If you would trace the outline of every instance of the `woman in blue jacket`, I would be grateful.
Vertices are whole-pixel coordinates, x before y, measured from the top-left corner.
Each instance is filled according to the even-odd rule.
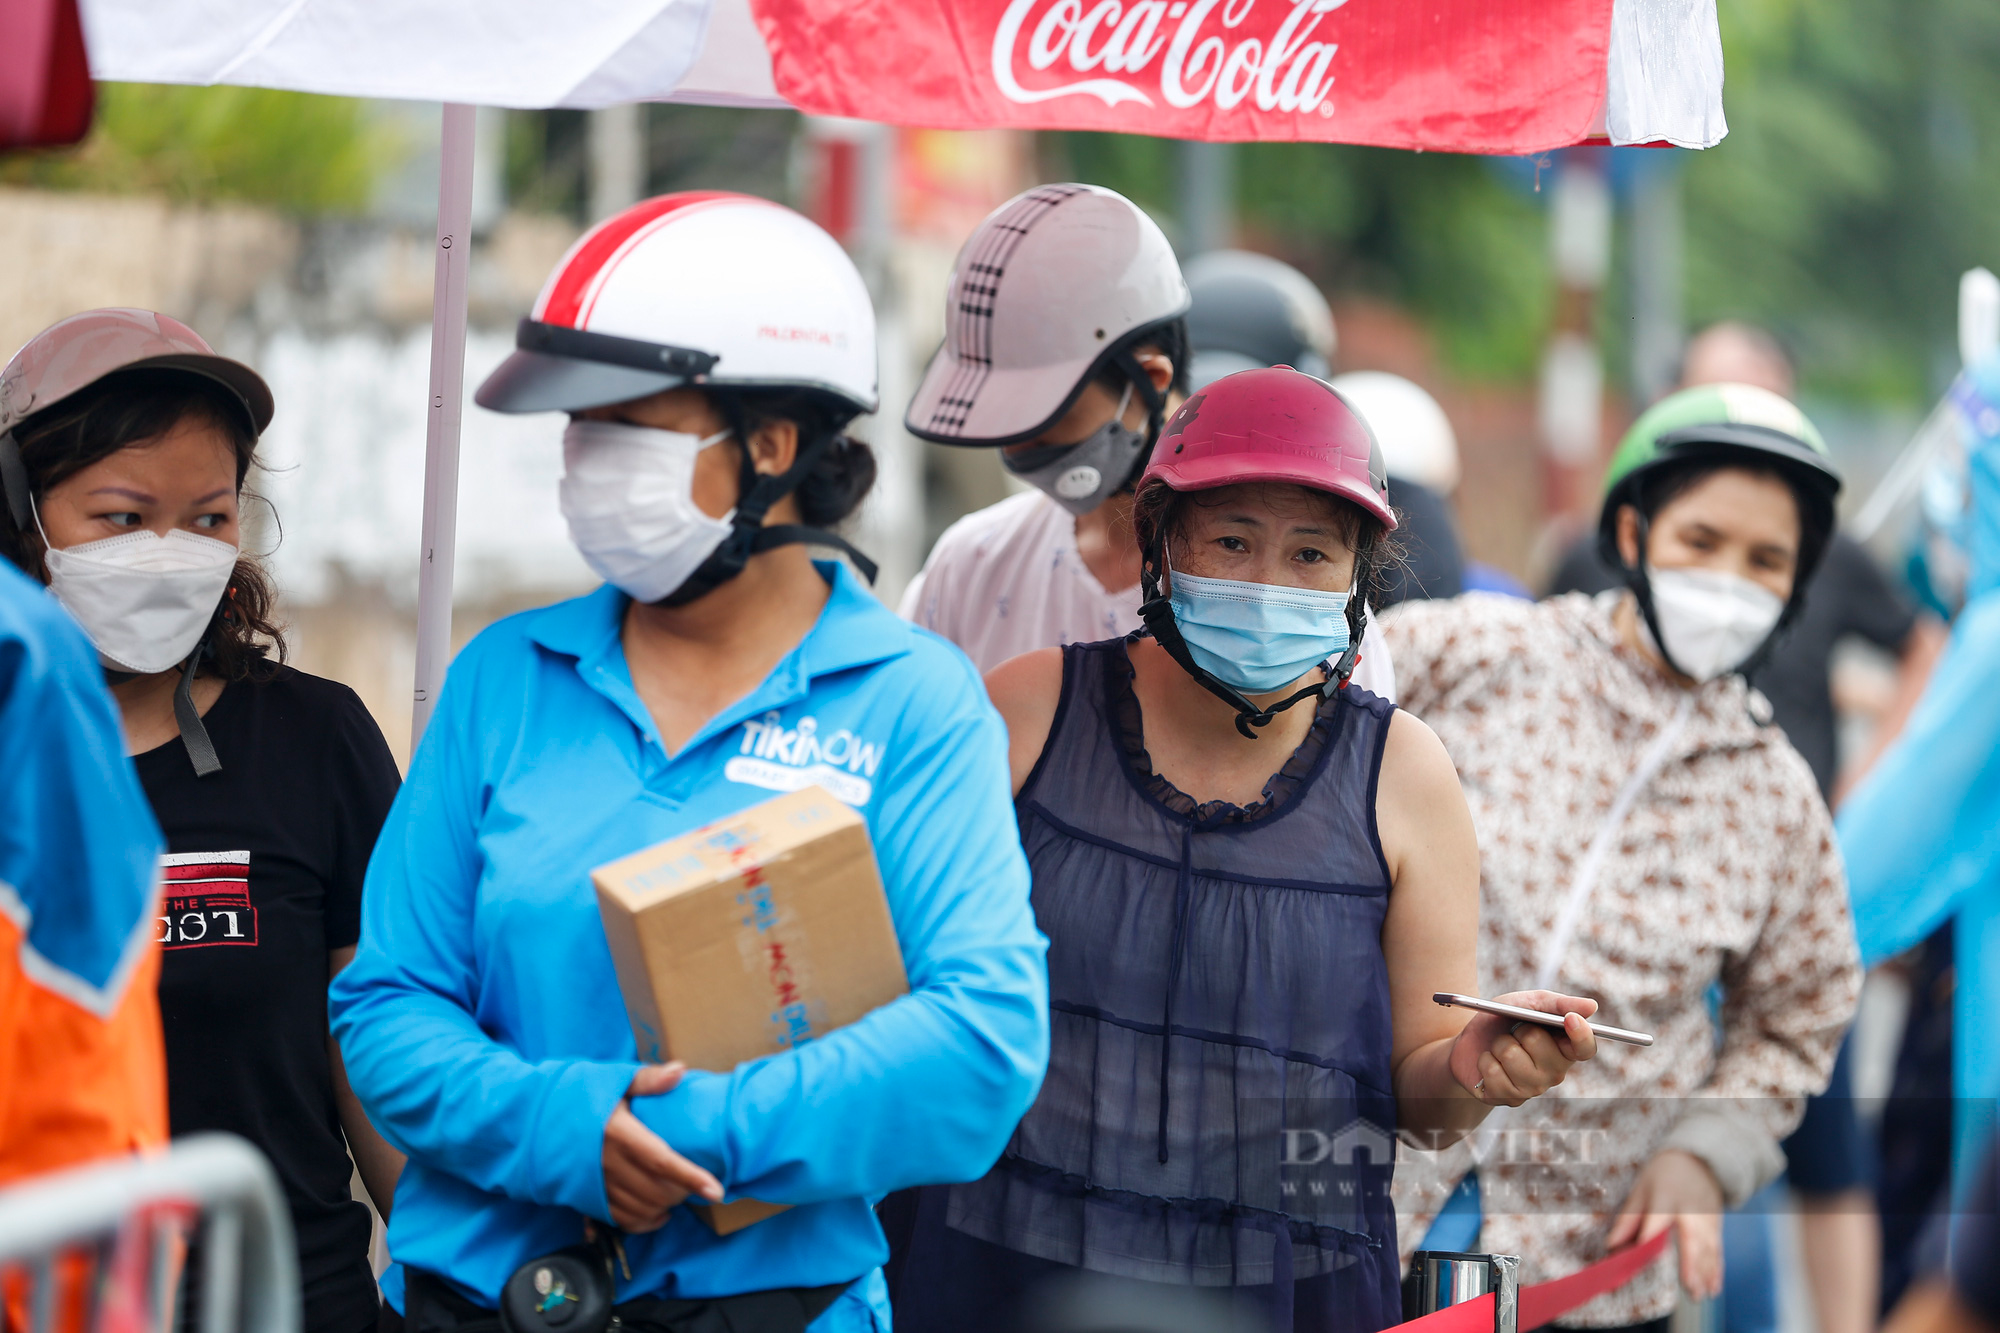
[[[1009,800],[1005,732],[963,655],[889,613],[839,565],[811,561],[802,543],[846,545],[823,529],[853,511],[875,475],[871,454],[840,431],[875,404],[874,318],[859,275],[831,237],[792,212],[745,196],[688,193],[646,201],[592,229],[560,264],[478,401],[499,411],[568,411],[561,505],[583,557],[608,583],[591,595],[500,621],[456,660],[370,867],[360,956],[336,984],[332,1012],[355,1087],[387,1136],[409,1154],[388,1239],[401,1271],[386,1286],[412,1329],[489,1328],[509,1277],[531,1260],[599,1236],[622,1319],[671,1329],[840,1330],[888,1327],[874,1198],[907,1185],[978,1177],[1036,1093],[1047,1056],[1046,976]],[[717,1074],[638,1064],[588,874],[593,867],[816,781],[867,819],[911,984],[908,996],[802,1047]],[[688,1198],[754,1197],[789,1209],[724,1238],[677,1204]],[[588,1306],[550,1305],[544,1280],[535,1317],[568,1333],[591,1333]]]

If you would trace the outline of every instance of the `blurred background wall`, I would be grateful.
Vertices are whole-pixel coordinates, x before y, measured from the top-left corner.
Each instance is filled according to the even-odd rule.
[[[1395,370],[1434,391],[1458,427],[1466,475],[1457,497],[1469,554],[1536,586],[1562,542],[1593,518],[1596,475],[1625,423],[1672,380],[1684,331],[1722,316],[1774,328],[1799,357],[1806,406],[1827,430],[1859,497],[1954,371],[1953,304],[1958,272],[2000,254],[2000,8],[1980,0],[1721,0],[1731,136],[1705,155],[1638,149],[1505,161],[1307,145],[1197,146],[1130,136],[892,131],[773,112],[685,106],[481,115],[467,388],[503,356],[544,275],[586,224],[645,194],[692,187],[746,190],[801,207],[849,244],[876,294],[883,330],[883,413],[864,429],[884,457],[883,483],[856,525],[857,540],[884,562],[883,595],[893,602],[943,526],[1008,489],[992,455],[919,445],[900,429],[901,406],[942,331],[942,292],[956,245],[989,207],[1037,180],[1084,179],[1122,190],[1147,207],[1188,255],[1222,244],[1267,251],[1304,269],[1334,301],[1340,370]],[[438,127],[438,109],[247,90],[110,86],[92,135],[79,149],[0,160],[0,356],[58,317],[95,304],[134,304],[170,311],[269,376],[278,397],[254,531],[281,581],[297,663],[355,686],[399,747],[408,737]],[[461,641],[496,616],[589,587],[556,510],[560,422],[466,410],[455,636]]]

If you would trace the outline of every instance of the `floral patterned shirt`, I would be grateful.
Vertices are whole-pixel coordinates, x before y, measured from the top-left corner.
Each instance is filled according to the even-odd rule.
[[[1686,691],[1621,641],[1612,619],[1624,591],[1532,603],[1486,594],[1406,604],[1385,624],[1407,709],[1432,727],[1453,757],[1482,847],[1480,985],[1487,996],[1529,987],[1592,841],[1645,753],[1687,700],[1691,709],[1657,773],[1638,793],[1615,835],[1557,974],[1554,989],[1598,998],[1603,1022],[1656,1034],[1651,1048],[1600,1042],[1597,1055],[1544,1098],[1489,1118],[1487,1132],[1439,1153],[1408,1152],[1396,1180],[1403,1250],[1414,1250],[1450,1188],[1477,1157],[1485,1217],[1479,1249],[1521,1256],[1524,1283],[1567,1275],[1605,1256],[1605,1234],[1643,1164],[1665,1147],[1682,1148],[1708,1163],[1733,1206],[1783,1167],[1777,1141],[1798,1123],[1805,1095],[1822,1090],[1858,996],[1861,972],[1832,823],[1807,765],[1769,720],[1768,704],[1734,675]],[[1562,1318],[1565,1324],[1611,1327],[1656,1318],[1674,1307],[1677,1266],[1670,1253],[1628,1284]]]

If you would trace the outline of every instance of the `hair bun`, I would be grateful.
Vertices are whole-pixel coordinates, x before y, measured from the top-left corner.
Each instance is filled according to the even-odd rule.
[[[878,476],[878,464],[872,448],[866,443],[851,436],[838,433],[795,492],[803,523],[828,529],[850,517],[866,497]]]

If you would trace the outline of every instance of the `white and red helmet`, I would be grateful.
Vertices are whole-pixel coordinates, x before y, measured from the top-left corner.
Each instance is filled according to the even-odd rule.
[[[562,257],[517,333],[517,350],[479,386],[477,403],[502,412],[573,411],[626,401],[685,385],[749,389],[806,389],[825,394],[863,414],[878,405],[875,317],[866,287],[849,256],[825,230],[790,209],[753,196],[711,191],[675,193],[643,201],[594,226]]]
[[[1101,363],[1128,349],[1133,335],[1186,315],[1190,291],[1161,228],[1129,199],[1102,187],[1071,183],[1038,186],[1008,201],[982,221],[960,252],[948,286],[946,338],[929,365],[906,413],[905,427],[919,438],[951,445],[1001,446],[1034,438],[1067,412]]]

